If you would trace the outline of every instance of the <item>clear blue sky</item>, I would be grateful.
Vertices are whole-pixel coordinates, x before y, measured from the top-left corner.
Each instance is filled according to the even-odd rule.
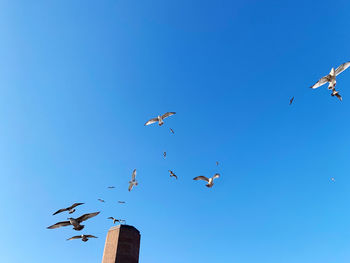
[[[95,263],[101,261],[106,233],[112,223],[105,218],[111,216],[124,218],[141,231],[140,263],[209,263],[214,262],[265,263],[344,263],[350,261],[350,161],[349,121],[350,107],[350,71],[345,72],[338,78],[338,87],[343,97],[343,103],[332,97],[325,87],[314,90],[307,88],[335,67],[350,59],[349,1],[296,1],[160,0],[140,1],[124,0],[86,1],[39,0],[35,1],[1,0],[0,5],[0,137],[1,218],[0,262],[67,263]],[[54,211],[75,202],[85,202],[74,216],[87,212],[102,211],[100,215],[88,221],[82,233],[98,235],[99,239],[85,243],[64,240],[77,233],[69,227],[53,230],[45,229],[50,225],[66,218],[66,214],[51,216]],[[167,119],[163,127],[143,125],[148,119],[167,111],[176,111],[177,115]],[[194,182],[192,178],[201,174],[210,176],[219,171],[222,176],[210,190],[201,182]],[[138,168],[139,185],[130,193],[126,190],[133,168]],[[173,169],[180,179],[169,178],[168,169]],[[293,106],[287,105],[293,95],[295,99]],[[168,152],[166,161],[161,157],[164,150]],[[98,203],[97,198],[105,198],[106,204]],[[117,200],[125,200],[127,205],[118,205]],[[169,126],[175,130],[175,136],[169,132]],[[117,189],[107,190],[109,185],[115,185]]]

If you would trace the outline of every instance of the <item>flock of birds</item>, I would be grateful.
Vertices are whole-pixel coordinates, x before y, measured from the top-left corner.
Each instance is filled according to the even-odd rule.
[[[342,101],[342,97],[339,93],[335,88],[336,84],[336,77],[345,70],[350,67],[350,61],[342,64],[336,69],[332,68],[329,74],[323,77],[319,80],[312,86],[309,88],[316,89],[322,86],[329,82],[328,89],[332,91],[331,96],[337,98]],[[48,229],[54,229],[66,226],[73,226],[73,230],[80,231],[85,228],[81,223],[85,221],[98,215],[101,212],[94,212],[92,213],[85,214],[77,218],[69,217],[67,221],[62,221],[48,227]],[[164,119],[176,114],[176,112],[168,112],[164,114],[151,119],[145,123],[145,127],[146,126],[156,123],[161,127],[164,123]],[[206,182],[206,186],[209,188],[213,187],[214,183],[214,179],[220,178],[220,173],[216,173],[212,177],[198,176],[192,179],[196,181],[201,180]],[[53,215],[68,211],[69,215],[76,211],[76,207],[85,204],[83,203],[75,203],[67,208],[58,209]],[[137,171],[138,170],[134,169],[131,176],[129,183],[128,191],[130,192],[134,187],[138,185],[136,178]],[[80,239],[84,242],[88,241],[90,237],[91,238],[97,238],[96,236],[90,235],[86,235],[82,234],[66,239],[69,240]],[[108,217],[107,219],[113,220],[113,224],[119,223],[120,224],[124,224],[127,222],[122,219],[117,219],[113,217]],[[171,170],[168,170],[171,177],[178,179],[177,175]],[[293,96],[289,101],[289,105],[293,104],[294,98]],[[175,134],[174,130],[170,127],[170,133]],[[166,158],[167,153],[163,151],[163,157]],[[102,199],[98,199],[99,202],[106,202]],[[107,188],[111,189],[115,188],[114,186],[110,186]],[[121,204],[124,204],[124,201],[117,201]],[[334,183],[335,179],[330,178]],[[216,162],[217,167],[220,162]]]

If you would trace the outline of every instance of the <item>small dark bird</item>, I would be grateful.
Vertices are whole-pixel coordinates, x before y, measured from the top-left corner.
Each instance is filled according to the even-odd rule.
[[[90,239],[88,238],[97,238],[96,236],[90,235],[77,235],[79,236],[74,236],[68,239],[67,240],[67,241],[76,239],[80,239],[84,242],[86,242]]]
[[[118,203],[123,204],[127,203],[124,201],[118,201]]]
[[[172,133],[173,135],[175,133],[173,129],[171,127],[170,130]]]
[[[114,186],[109,186],[108,189],[114,189],[116,187]]]
[[[169,170],[170,176],[171,177],[176,177],[174,178],[178,179],[177,176],[172,172],[174,171]]]
[[[123,224],[121,223],[125,223],[125,220],[119,219],[115,219],[114,217],[110,217],[106,219],[112,219],[113,220],[113,224],[115,224],[117,222]]]
[[[100,213],[101,212],[95,212],[93,213],[85,214],[75,219],[73,218],[68,218],[69,221],[65,221],[59,222],[51,226],[47,227],[49,229],[54,229],[66,226],[73,225],[73,229],[79,231],[83,229],[85,225],[81,225],[82,222],[94,217]]]
[[[208,178],[204,176],[199,176],[194,178],[193,180],[203,180],[207,182],[208,184],[205,185],[209,188],[210,188],[214,185],[213,181],[215,181],[213,180],[220,177],[220,174],[216,173],[213,177],[209,178]]]
[[[292,104],[294,100],[294,96],[290,99],[289,104],[290,106]]]
[[[80,205],[85,204],[83,203],[74,203],[72,206],[65,208],[59,210],[52,214],[55,215],[62,212],[67,211],[69,211],[69,214],[71,214],[75,212],[76,210],[74,208]]]
[[[96,199],[101,202],[106,202],[102,199]]]
[[[145,126],[158,122],[158,125],[161,126],[165,123],[164,122],[163,120],[168,117],[173,115],[177,113],[174,112],[168,112],[164,114],[162,115],[163,116],[159,115],[155,118],[151,119],[145,123]]]
[[[137,186],[138,184],[138,182],[136,180],[136,169],[134,169],[132,175],[132,179],[133,180],[129,181],[129,184],[128,191],[131,191],[133,187],[133,186]]]
[[[167,154],[166,152],[163,152],[163,157],[166,158]]]
[[[219,164],[219,162],[217,160],[216,163],[217,167]]]

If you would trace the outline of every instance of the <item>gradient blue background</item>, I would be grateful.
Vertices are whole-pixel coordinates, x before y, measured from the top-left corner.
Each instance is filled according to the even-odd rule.
[[[101,262],[105,236],[112,223],[105,218],[111,216],[124,218],[142,233],[140,263],[234,262],[245,263],[265,262],[270,263],[350,262],[350,195],[349,158],[350,70],[339,76],[338,87],[344,99],[341,103],[324,88],[313,90],[307,88],[339,64],[350,60],[349,1],[300,1],[152,0],[148,1],[118,0],[93,1],[43,0],[0,0],[0,141],[1,217],[0,262],[66,263],[75,262],[93,263]],[[77,233],[69,227],[48,231],[47,226],[67,218],[67,214],[52,216],[53,212],[74,202],[85,202],[74,215],[78,216],[86,212],[102,211],[100,215],[86,222],[86,227],[82,233],[98,235],[99,239],[84,242],[64,240]],[[177,115],[167,119],[163,127],[143,125],[148,119],[168,111],[176,111]],[[219,171],[222,176],[210,190],[201,182],[193,182],[192,178],[201,174],[210,176]],[[139,185],[130,194],[127,189],[133,168],[138,168]],[[168,169],[173,169],[180,179],[169,178]],[[166,161],[161,157],[164,150],[169,153]],[[293,95],[295,99],[293,106],[287,105]],[[106,204],[98,203],[97,198],[105,198]],[[128,204],[120,205],[117,200],[125,200]],[[169,126],[175,130],[175,136],[169,132]],[[106,188],[111,185],[117,186],[113,191]]]

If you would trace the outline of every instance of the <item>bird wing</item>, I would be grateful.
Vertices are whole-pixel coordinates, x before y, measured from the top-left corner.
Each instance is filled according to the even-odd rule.
[[[55,224],[48,227],[46,228],[49,229],[54,229],[59,228],[64,226],[68,226],[71,225],[70,221],[61,221],[63,222],[59,222]]]
[[[89,219],[93,217],[94,217],[100,213],[101,212],[93,212],[95,213],[91,213],[85,214],[76,219],[79,223],[80,223]]]
[[[203,180],[207,182],[209,182],[209,179],[207,177],[203,176],[198,176],[192,179],[195,180]]]
[[[83,205],[85,203],[75,203],[69,208],[72,209],[80,205]]]
[[[90,235],[85,235],[85,237],[90,238],[98,238],[96,236]]]
[[[335,94],[335,95],[338,99],[342,101],[342,98],[340,94],[338,93]]]
[[[132,180],[135,180],[136,176],[136,169],[134,169],[132,175]]]
[[[220,176],[220,174],[216,173],[213,177],[213,179],[219,178]]]
[[[128,191],[131,191],[133,187],[133,185],[134,184],[130,183],[128,189]]]
[[[162,115],[162,117],[163,119],[173,115],[177,113],[175,112],[168,112]]]
[[[350,66],[350,62],[345,62],[347,63],[344,63],[338,67],[335,71],[335,75],[337,76],[338,75],[344,71]]]
[[[68,239],[67,240],[67,241],[77,239],[81,239],[81,237],[79,234],[78,236],[74,236]]]
[[[109,217],[106,219],[110,219],[114,220],[114,218],[113,217]]]
[[[327,83],[328,81],[328,75],[321,78],[321,79],[312,86],[309,88],[315,89]]]
[[[70,210],[69,208],[62,208],[64,209],[60,209],[54,213],[52,214],[55,215],[62,212]]]
[[[153,118],[151,119],[144,124],[145,126],[158,122],[158,118]]]

